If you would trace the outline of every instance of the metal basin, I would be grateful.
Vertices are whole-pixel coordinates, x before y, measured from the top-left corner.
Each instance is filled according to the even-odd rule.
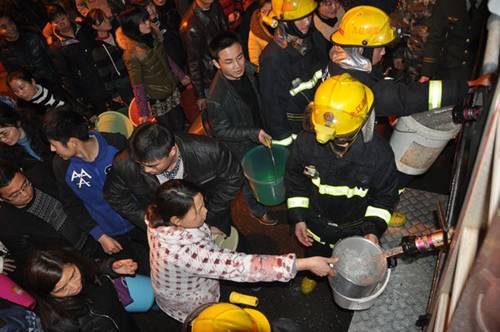
[[[380,284],[387,280],[387,261],[380,247],[367,239],[359,236],[353,236],[339,241],[335,246],[332,255],[334,257],[339,257],[339,260],[334,266],[336,273],[335,277],[329,279],[330,284],[334,292],[351,299],[360,299],[371,296],[380,289]]]

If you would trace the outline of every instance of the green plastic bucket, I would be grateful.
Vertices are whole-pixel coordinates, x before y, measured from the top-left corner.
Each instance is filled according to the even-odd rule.
[[[276,177],[269,148],[262,146],[255,147],[246,153],[242,160],[243,169],[246,177],[249,181],[254,195],[258,202],[264,205],[271,206],[281,204],[285,199],[285,189],[283,176],[284,176],[286,162],[289,152],[287,148],[281,146],[273,145],[271,148],[274,156],[276,168]]]

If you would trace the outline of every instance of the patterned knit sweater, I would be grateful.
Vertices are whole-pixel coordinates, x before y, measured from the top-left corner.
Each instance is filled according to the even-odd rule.
[[[219,248],[213,241],[209,226],[205,224],[195,230],[173,226],[153,228],[148,227],[148,236],[150,248],[151,278],[157,302],[160,308],[169,315],[182,323],[190,313],[204,303],[217,302],[220,296],[219,279],[243,282],[276,281],[287,282],[296,275],[295,260],[296,262],[296,254],[289,254],[280,256],[250,255]]]

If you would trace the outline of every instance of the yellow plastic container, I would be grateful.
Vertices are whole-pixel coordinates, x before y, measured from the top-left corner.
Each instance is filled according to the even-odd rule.
[[[234,291],[230,293],[229,301],[232,303],[237,304],[242,304],[255,307],[257,306],[259,301],[257,297],[242,294]]]

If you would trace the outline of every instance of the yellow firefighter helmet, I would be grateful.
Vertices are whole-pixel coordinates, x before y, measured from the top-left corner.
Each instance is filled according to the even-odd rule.
[[[357,6],[345,13],[341,21],[339,30],[332,34],[331,38],[333,43],[346,46],[379,47],[386,45],[394,41],[397,35],[395,28],[391,26],[389,16],[383,11],[375,7],[369,6]]]
[[[314,102],[309,105],[306,118],[310,123],[305,125],[316,132],[316,139],[319,143],[324,144],[333,140],[354,140],[357,135],[364,124],[371,110],[374,100],[373,92],[366,86],[345,72],[344,74],[331,77],[326,80],[320,85],[315,93]]]
[[[317,2],[314,0],[272,0],[272,10],[270,16],[272,16],[279,21],[293,21],[298,20],[310,15],[314,12],[317,7]]]
[[[200,314],[194,321],[192,328],[192,332],[228,332],[232,331],[245,332],[271,332],[270,324],[267,319],[263,314],[256,310],[248,308],[243,309],[236,305],[228,303],[217,303],[204,310]]]

